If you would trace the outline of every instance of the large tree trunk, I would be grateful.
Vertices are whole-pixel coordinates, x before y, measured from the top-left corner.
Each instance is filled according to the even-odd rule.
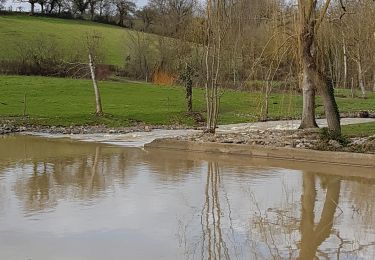
[[[325,111],[325,115],[327,120],[328,128],[330,131],[337,135],[341,135],[341,131],[340,118],[338,107],[334,96],[334,91],[333,87],[329,84],[327,84],[327,82],[322,74],[318,72],[318,81],[319,89],[321,93],[323,99]]]
[[[101,100],[99,88],[98,88],[95,75],[95,69],[91,53],[89,55],[89,64],[91,76],[93,84],[95,94],[96,108],[96,115],[101,115],[103,114]]]
[[[315,94],[316,92],[313,80],[313,74],[307,66],[304,66],[303,73],[302,89],[303,91],[303,104],[302,119],[301,124],[299,128],[302,129],[310,128],[314,128],[318,127],[318,126],[315,119]]]
[[[301,25],[300,36],[300,44],[301,58],[303,70],[303,79],[302,83],[303,97],[303,107],[301,124],[299,128],[302,129],[310,128],[314,128],[318,127],[315,118],[315,97],[316,89],[315,84],[316,66],[315,61],[313,56],[314,32],[314,28],[315,22],[313,21],[309,23]]]

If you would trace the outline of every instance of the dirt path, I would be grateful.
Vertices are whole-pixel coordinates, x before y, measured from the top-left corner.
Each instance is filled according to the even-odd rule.
[[[285,120],[283,121],[269,121],[265,122],[245,123],[238,124],[220,125],[218,130],[218,132],[229,133],[233,133],[256,130],[294,130],[298,128],[300,124],[301,120]],[[371,118],[341,118],[341,125],[346,125],[364,123],[375,122],[375,119]],[[320,127],[327,127],[326,119],[318,119],[317,122]]]

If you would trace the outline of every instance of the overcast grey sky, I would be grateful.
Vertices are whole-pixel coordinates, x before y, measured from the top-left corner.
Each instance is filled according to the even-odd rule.
[[[28,3],[20,3],[19,1],[9,0],[8,0],[6,4],[6,6],[7,10],[9,6],[13,6],[12,7],[13,10],[17,10],[19,6],[21,6],[23,11],[30,11],[30,4]],[[135,2],[137,5],[138,6],[143,6],[149,1],[147,0],[135,0]],[[37,3],[35,6],[36,11],[37,9],[38,11],[40,7]]]

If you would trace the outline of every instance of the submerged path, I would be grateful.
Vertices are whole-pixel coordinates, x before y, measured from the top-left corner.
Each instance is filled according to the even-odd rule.
[[[150,143],[156,139],[181,137],[199,133],[201,130],[186,129],[178,130],[173,130],[157,129],[152,131],[142,132],[135,132],[123,134],[104,134],[106,133],[98,134],[58,134],[24,133],[52,138],[69,138],[75,140],[89,142],[95,142],[116,145],[127,147],[142,147],[146,144]],[[246,123],[223,125],[219,125],[217,132],[220,133],[238,133],[261,130],[290,130],[297,129],[300,123],[300,120],[286,120],[282,121],[274,121],[262,122]],[[340,120],[342,125],[357,124],[362,123],[375,122],[375,119],[369,118],[344,118]],[[317,121],[318,125],[322,127],[326,126],[326,119],[318,119]]]

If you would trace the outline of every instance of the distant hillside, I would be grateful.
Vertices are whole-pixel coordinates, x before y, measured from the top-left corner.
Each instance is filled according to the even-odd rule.
[[[0,59],[11,59],[17,55],[17,49],[21,42],[46,35],[56,40],[66,50],[72,50],[79,47],[78,45],[82,43],[84,34],[94,30],[103,36],[103,46],[105,50],[105,63],[120,66],[124,65],[124,59],[129,52],[129,48],[128,44],[130,40],[130,35],[135,35],[134,31],[115,26],[80,20],[70,20],[54,18],[40,17],[36,17],[24,15],[0,15]]]

